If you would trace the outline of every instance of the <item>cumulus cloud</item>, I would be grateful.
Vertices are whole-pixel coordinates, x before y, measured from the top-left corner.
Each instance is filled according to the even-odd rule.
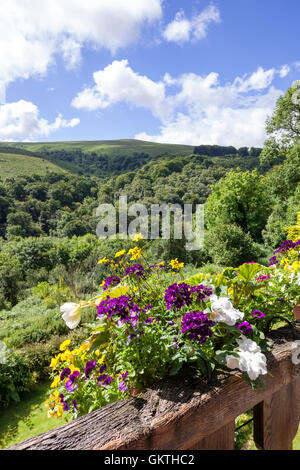
[[[1,59],[0,78],[0,96],[2,103],[5,96],[5,85],[18,78],[27,78],[37,75],[43,76],[55,61],[56,54],[61,54],[68,68],[74,68],[80,63],[82,45],[88,45],[95,48],[105,48],[114,53],[118,49],[126,46],[138,38],[141,26],[146,22],[151,22],[160,18],[162,14],[161,0],[131,0],[127,3],[123,0],[56,0],[0,0],[0,55]]]
[[[196,145],[203,144],[213,144],[243,146],[261,146],[265,139],[265,120],[272,112],[276,100],[283,92],[272,86],[272,82],[278,71],[274,68],[264,70],[261,66],[253,73],[237,77],[231,82],[222,84],[218,73],[214,72],[202,76],[192,73],[183,74],[178,77],[173,77],[167,72],[160,81],[154,81],[135,72],[129,65],[127,60],[115,61],[104,69],[94,73],[94,86],[83,89],[73,100],[72,105],[77,108],[90,111],[107,108],[121,102],[126,102],[131,106],[142,107],[148,110],[161,121],[160,133],[156,135],[149,135],[145,132],[134,136],[138,139],[160,142]]]
[[[60,113],[57,117],[54,122],[50,123],[45,119],[39,117],[39,111],[36,105],[31,102],[23,100],[18,100],[20,101],[0,105],[0,140],[4,141],[15,140],[34,140],[49,136],[49,134],[63,128],[72,128],[78,125],[80,121],[77,117],[70,120],[64,119]]]
[[[126,102],[130,105],[150,109],[154,116],[166,118],[168,114],[168,107],[166,106],[165,85],[163,82],[156,82],[145,76],[140,75],[134,72],[128,64],[128,60],[122,60],[120,61],[114,61],[103,70],[98,71],[93,74],[94,86],[83,89],[73,100],[72,104],[75,108],[89,110],[104,109],[119,102]]]
[[[211,5],[206,8],[198,15],[193,16],[191,19],[187,19],[183,10],[180,10],[175,16],[174,20],[168,24],[163,33],[163,37],[169,42],[174,42],[181,43],[189,41],[197,41],[206,37],[209,24],[213,22],[218,23],[221,21],[220,12],[216,6]]]

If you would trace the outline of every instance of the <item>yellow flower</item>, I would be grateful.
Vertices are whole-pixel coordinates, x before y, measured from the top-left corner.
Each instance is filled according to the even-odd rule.
[[[77,371],[80,372],[80,369],[75,367],[72,363],[69,367],[72,375],[73,373],[73,372]]]
[[[115,254],[115,258],[117,258],[125,254],[126,250],[125,249],[120,251],[116,253]]]
[[[165,264],[165,262],[163,261],[160,262],[155,265],[160,266],[164,266]]]
[[[131,260],[135,260],[141,257],[142,255],[141,249],[136,246],[136,247],[133,248],[129,250],[127,254],[130,255],[131,255]]]
[[[102,355],[102,357],[96,362],[100,365],[104,362],[106,355]]]
[[[61,354],[61,359],[63,362],[66,361],[68,362],[71,361],[73,362],[73,357],[72,353],[68,350],[65,351],[65,352]]]
[[[54,410],[49,410],[48,413],[48,418],[52,418],[55,414]]]
[[[101,260],[99,260],[97,264],[101,264],[109,262],[109,259],[106,257],[102,258]]]
[[[68,347],[71,342],[71,340],[67,339],[69,340],[66,340],[62,343],[61,344],[59,349],[61,350],[59,351],[65,351]]]
[[[294,273],[295,272],[299,269],[300,269],[300,261],[294,261],[291,267],[291,269]]]
[[[184,268],[184,263],[179,263],[178,258],[175,258],[170,261],[169,265],[171,265],[172,269],[175,270],[180,270],[183,266]]]
[[[54,369],[60,360],[60,358],[61,354],[58,354],[58,355],[51,359],[50,367],[53,369]]]
[[[57,409],[56,414],[59,419],[62,415],[63,413],[63,408],[61,406],[57,406]]]
[[[52,388],[53,388],[57,387],[60,382],[60,377],[59,375],[55,377],[50,386]]]
[[[141,240],[143,238],[141,233],[137,234],[133,237],[132,241],[133,240],[135,242],[137,242]]]

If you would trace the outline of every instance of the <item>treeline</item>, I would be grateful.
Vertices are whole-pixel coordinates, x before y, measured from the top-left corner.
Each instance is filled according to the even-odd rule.
[[[196,154],[210,156],[233,156],[238,155],[242,157],[259,157],[259,156],[263,148],[251,147],[249,150],[248,147],[242,147],[238,149],[232,146],[205,145],[199,145],[194,148],[194,153]]]

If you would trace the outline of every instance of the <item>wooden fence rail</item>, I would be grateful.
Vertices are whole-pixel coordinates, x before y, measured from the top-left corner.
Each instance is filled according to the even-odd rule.
[[[193,380],[184,374],[165,380],[143,393],[142,397],[123,400],[104,407],[79,419],[8,448],[22,450],[165,450],[234,449],[234,438],[235,418],[250,409],[254,408],[254,441],[259,449],[292,449],[292,442],[298,428],[300,416],[300,367],[292,359],[294,340],[285,328],[269,334],[273,344],[272,352],[268,354],[268,369],[272,375],[263,376],[265,387],[254,391],[240,376],[220,377],[210,384],[205,384],[199,380]]]

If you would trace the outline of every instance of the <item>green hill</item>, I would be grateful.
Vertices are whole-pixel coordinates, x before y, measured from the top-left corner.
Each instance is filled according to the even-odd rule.
[[[80,150],[84,153],[96,152],[99,155],[110,155],[114,156],[125,155],[130,156],[136,153],[145,153],[152,157],[164,154],[187,155],[192,154],[195,146],[172,144],[163,144],[131,139],[122,139],[118,140],[86,141],[49,142],[25,143],[4,143],[7,146],[24,149],[33,152],[50,152],[62,150]]]
[[[1,152],[0,148],[0,177],[3,179],[11,177],[36,174],[43,175],[49,172],[62,173],[66,173],[66,170],[44,158],[40,157],[25,155],[21,153],[15,153]]]

